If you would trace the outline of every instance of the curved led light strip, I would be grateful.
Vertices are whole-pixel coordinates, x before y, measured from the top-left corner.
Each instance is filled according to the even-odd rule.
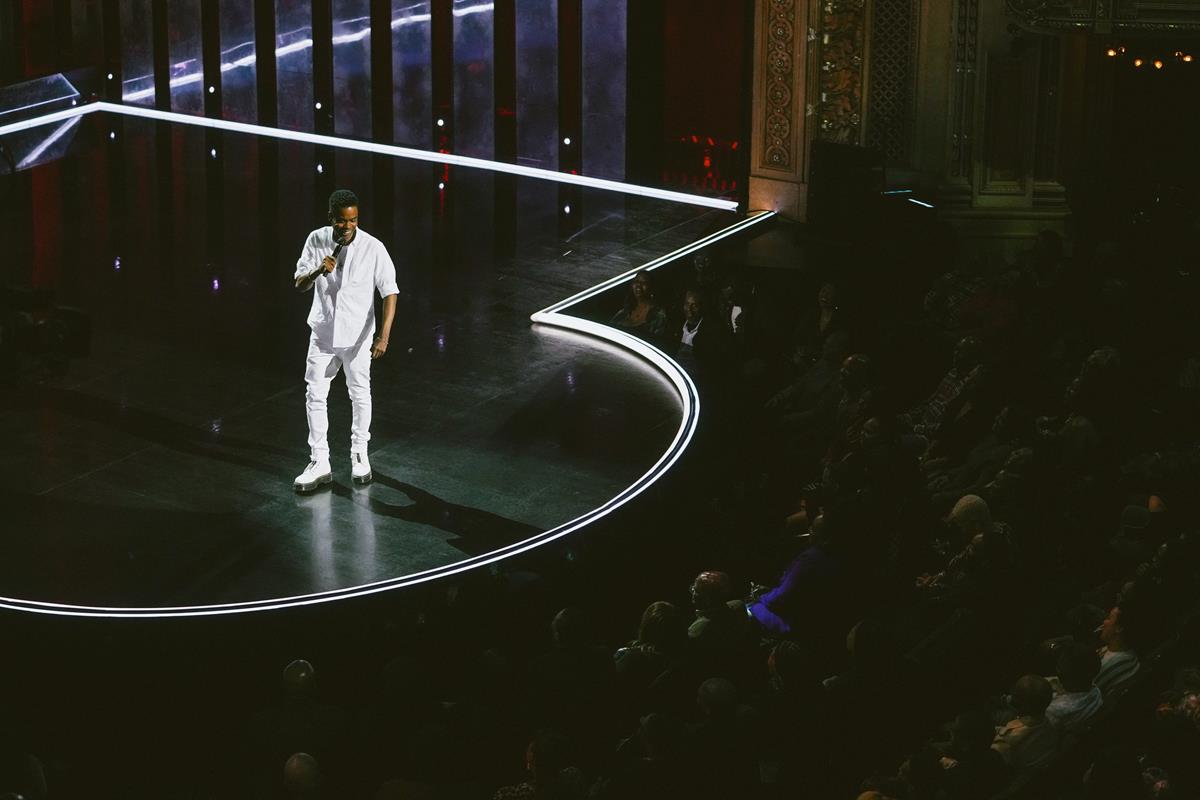
[[[524,553],[561,538],[613,512],[649,488],[679,459],[694,435],[698,423],[699,399],[695,384],[679,364],[657,348],[637,337],[606,325],[561,313],[568,307],[628,280],[641,269],[653,270],[770,219],[776,213],[764,210],[719,231],[531,315],[531,322],[599,338],[636,355],[657,369],[678,392],[682,405],[681,422],[668,448],[641,477],[602,505],[552,529],[481,555],[408,575],[347,588],[281,598],[224,604],[153,607],[88,606],[19,599],[0,596],[0,608],[59,616],[112,618],[148,618],[214,616],[291,608],[371,595],[446,577],[497,562]]]
[[[100,111],[258,136],[386,155],[441,164],[498,172],[706,207],[734,211],[739,207],[736,201],[703,196],[569,173],[458,155],[271,127],[100,101],[0,127],[0,136],[51,122]]]

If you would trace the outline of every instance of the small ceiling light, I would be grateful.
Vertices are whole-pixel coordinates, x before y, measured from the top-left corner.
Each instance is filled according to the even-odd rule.
[[[1163,67],[1163,62],[1161,59],[1157,59],[1153,62],[1153,66],[1157,69],[1161,70]]]
[[[324,171],[323,164],[319,163],[316,166],[316,170],[318,174],[322,174]]]
[[[215,148],[211,148],[213,149],[210,149],[210,157],[215,159],[217,156],[217,151]]]
[[[1122,54],[1126,53],[1127,48],[1124,46],[1119,46],[1119,52]]]
[[[445,126],[445,122],[443,118],[438,118],[435,124],[439,127],[443,127]]]
[[[215,93],[215,86],[211,84],[208,88],[208,93],[211,94]]]
[[[1140,67],[1144,64],[1143,59],[1139,58],[1135,58],[1133,62],[1134,66],[1136,67]]]
[[[445,186],[445,182],[439,182],[438,185],[438,189],[440,190],[444,190]]]
[[[563,140],[563,144],[567,146],[571,145],[571,138],[569,137],[564,137]]]
[[[1182,58],[1182,61],[1187,62],[1192,62],[1193,60],[1193,56],[1189,54],[1185,54]]]
[[[110,131],[109,134],[109,138],[110,140],[114,140],[116,139],[116,135],[115,131]]]
[[[564,205],[563,210],[564,214],[565,214],[569,215],[571,212],[571,208],[569,204],[568,205]]]
[[[320,101],[316,101],[318,102],[315,102],[314,106],[316,110],[321,110],[322,108],[322,104]]]
[[[1115,57],[1117,54],[1117,50],[1113,48],[1108,48],[1105,54],[1109,57]]]
[[[109,80],[113,80],[114,78],[114,73],[108,71],[107,75],[107,79]]]

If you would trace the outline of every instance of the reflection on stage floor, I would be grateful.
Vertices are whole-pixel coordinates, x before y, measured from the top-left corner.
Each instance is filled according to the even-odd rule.
[[[35,320],[48,302],[91,322],[90,351],[84,358],[9,353],[11,382],[0,415],[0,472],[6,516],[0,596],[30,601],[125,608],[239,603],[338,590],[442,567],[553,528],[603,503],[641,476],[669,444],[681,416],[679,397],[662,375],[629,353],[585,336],[529,325],[530,313],[737,221],[736,213],[526,178],[98,113],[80,119],[65,156],[7,177],[10,210],[0,223],[9,251],[4,283],[35,288],[14,294]],[[349,406],[340,377],[329,396],[335,484],[312,496],[294,496],[290,482],[307,461],[303,374],[309,298],[291,289],[291,274],[306,233],[324,222],[324,200],[335,186],[358,193],[362,227],[384,240],[398,268],[400,295],[389,353],[374,366],[373,485],[356,488],[348,477]]]

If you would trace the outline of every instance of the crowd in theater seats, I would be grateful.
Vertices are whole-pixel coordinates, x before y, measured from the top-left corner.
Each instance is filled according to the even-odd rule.
[[[665,538],[661,552],[627,565],[600,564],[570,591],[536,571],[476,571],[431,596],[419,613],[391,623],[378,651],[363,659],[356,686],[327,686],[312,663],[288,664],[279,693],[228,726],[245,792],[218,796],[426,798],[830,798],[950,800],[997,797],[1180,798],[1200,796],[1200,537],[1197,533],[1197,340],[1167,337],[1168,304],[1181,302],[1099,252],[1091,265],[1068,261],[1056,235],[1039,236],[1026,262],[994,274],[948,273],[931,282],[922,305],[867,316],[859,304],[872,290],[871,275],[845,275],[835,266],[786,290],[731,260],[704,254],[685,272],[640,273],[612,321],[670,352],[695,375],[707,411],[706,460],[688,508],[641,535]],[[10,747],[1,788],[51,798],[39,760]],[[1119,280],[1129,309],[1108,294]]]

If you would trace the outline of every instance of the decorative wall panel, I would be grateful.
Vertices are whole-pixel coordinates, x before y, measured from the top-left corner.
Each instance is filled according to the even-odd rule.
[[[558,165],[558,0],[516,0],[516,105],[517,163],[555,170]]]
[[[305,131],[314,130],[314,101],[312,51],[312,27],[311,4],[302,0],[276,0],[276,51],[278,124],[282,128]]]
[[[861,125],[863,109],[863,70],[866,41],[866,13],[864,0],[824,0],[821,16],[821,41],[819,61],[820,124],[817,136],[823,140],[856,145],[861,142]]]
[[[947,167],[947,175],[952,181],[969,182],[972,172],[972,161],[974,126],[974,105],[978,43],[978,0],[956,0],[953,23],[954,49],[953,75],[951,84],[950,131],[950,154]]]
[[[220,0],[219,9],[222,117],[229,120],[252,123],[257,121],[257,79],[254,4],[252,0]]]
[[[493,5],[475,0],[452,0],[454,75],[453,91],[454,105],[453,138],[456,154],[490,159],[494,157],[494,18]]]
[[[336,134],[358,138],[369,139],[372,132],[371,101],[370,0],[332,0],[333,22],[332,52],[333,56],[334,126]]]
[[[424,149],[432,149],[432,83],[431,10],[430,1],[392,0],[391,24],[393,85],[393,136],[396,143]]]
[[[880,149],[889,165],[905,165],[911,163],[914,113],[916,48],[919,7],[918,0],[873,0],[871,11],[870,48],[865,144]]]
[[[203,116],[204,108],[203,60],[202,54],[200,0],[173,0],[165,5],[168,17],[168,46],[171,111]]]
[[[122,98],[125,103],[153,107],[155,102],[155,85],[153,65],[153,53],[150,0],[121,0],[119,8],[121,29],[121,57],[123,77]]]
[[[627,91],[627,0],[582,0],[582,69],[583,93],[582,168],[585,175],[621,180],[625,178],[625,158]]]
[[[792,120],[795,114],[794,103],[797,91],[795,71],[793,65],[797,21],[795,0],[768,0],[765,34],[765,101],[763,112],[765,116],[764,137],[761,166],[774,169],[791,170],[795,158]]]

